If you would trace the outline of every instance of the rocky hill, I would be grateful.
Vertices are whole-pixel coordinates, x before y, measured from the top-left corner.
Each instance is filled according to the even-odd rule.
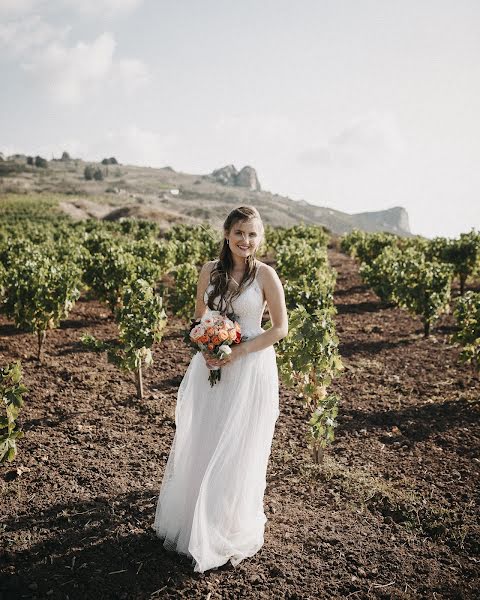
[[[334,233],[341,234],[357,228],[369,231],[386,231],[406,236],[411,235],[407,213],[404,208],[396,207],[381,211],[352,214],[291,199],[262,189],[257,173],[253,167],[245,166],[239,170],[232,164],[219,168],[208,174],[189,174],[176,171],[168,166],[159,169],[111,163],[109,158],[107,164],[90,163],[77,159],[71,159],[65,152],[61,159],[47,161],[46,167],[35,167],[35,162],[20,154],[0,160],[0,192],[57,194],[61,196],[61,207],[74,218],[119,218],[123,216],[133,216],[154,219],[163,227],[168,227],[173,222],[197,222],[208,220],[215,225],[220,225],[226,213],[235,206],[250,204],[257,207],[266,223],[276,226],[289,226],[300,222],[324,225]],[[83,177],[87,164],[101,170],[102,179],[88,181]]]

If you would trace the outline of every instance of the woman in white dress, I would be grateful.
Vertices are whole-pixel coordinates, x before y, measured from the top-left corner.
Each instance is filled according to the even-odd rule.
[[[209,310],[219,310],[225,314],[234,313],[241,327],[244,341],[231,347],[232,353],[220,361],[198,352],[193,356],[178,390],[175,414],[176,430],[160,490],[153,527],[166,548],[191,557],[195,572],[203,572],[231,561],[234,567],[246,557],[253,556],[263,545],[266,518],[263,505],[267,466],[276,421],[279,415],[278,372],[273,344],[288,334],[288,321],[282,284],[274,269],[256,259],[255,255],[264,235],[263,223],[257,210],[249,205],[232,210],[224,224],[224,241],[218,260],[205,263],[199,275],[194,318],[198,320]],[[221,367],[221,380],[211,387],[207,377],[211,367]],[[260,321],[267,304],[272,327],[263,331]]]

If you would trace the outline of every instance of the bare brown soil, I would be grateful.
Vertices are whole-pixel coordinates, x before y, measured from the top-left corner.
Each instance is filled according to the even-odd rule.
[[[480,585],[479,564],[478,484],[480,471],[478,418],[480,384],[458,360],[459,350],[448,341],[455,327],[452,315],[442,316],[429,339],[424,339],[420,321],[393,307],[382,307],[375,295],[361,284],[356,263],[331,249],[330,258],[339,275],[336,295],[338,332],[346,371],[332,386],[342,397],[335,439],[322,466],[312,465],[304,441],[306,415],[300,399],[284,388],[268,472],[265,508],[268,519],[263,549],[236,567],[226,566],[198,575],[187,558],[166,551],[151,528],[158,492],[173,436],[176,392],[191,355],[181,341],[181,322],[171,318],[166,336],[156,349],[154,366],[146,373],[146,399],[137,401],[133,381],[99,356],[84,350],[78,338],[87,330],[104,339],[115,336],[115,327],[106,309],[97,302],[81,299],[61,329],[48,333],[44,363],[36,363],[33,335],[18,332],[2,315],[0,319],[0,364],[21,358],[28,394],[21,420],[24,434],[15,463],[1,467],[0,541],[0,600],[15,598],[110,599],[185,598],[225,599],[448,598],[475,598]]]

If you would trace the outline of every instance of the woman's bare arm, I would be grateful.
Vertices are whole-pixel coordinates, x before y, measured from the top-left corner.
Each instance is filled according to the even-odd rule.
[[[210,274],[216,261],[209,261],[203,265],[199,275],[198,284],[197,282],[196,302],[194,315],[194,319],[199,319],[203,316],[207,309],[207,307],[204,301],[204,294],[209,284],[210,278]]]

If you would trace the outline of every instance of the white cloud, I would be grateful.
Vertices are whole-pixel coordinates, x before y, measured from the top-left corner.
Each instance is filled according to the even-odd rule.
[[[142,4],[143,0],[63,0],[63,2],[79,13],[91,16],[101,15],[110,17],[119,14],[124,15],[132,12]]]
[[[374,111],[355,119],[347,127],[331,138],[324,144],[306,150],[298,155],[299,162],[308,165],[317,166],[321,165],[328,166],[351,167],[361,166],[387,160],[391,160],[404,152],[406,144],[395,116],[391,113]]]
[[[112,34],[107,32],[100,35],[91,43],[79,42],[74,47],[69,47],[57,41],[50,43],[34,57],[30,63],[25,64],[25,68],[47,86],[48,92],[52,99],[64,104],[74,104],[79,102],[92,86],[105,80],[112,68],[115,42]]]
[[[131,93],[148,83],[150,76],[148,67],[140,60],[133,58],[116,58],[116,44],[113,34],[104,32],[91,41],[79,41],[73,45],[69,44],[67,39],[70,27],[54,27],[37,15],[0,24],[0,50],[4,50],[4,55],[21,60],[23,69],[30,74],[45,90],[52,100],[60,104],[71,105],[79,104],[84,98],[100,89],[104,92],[108,90],[120,88],[124,93]]]
[[[43,47],[54,40],[59,41],[64,39],[70,30],[70,27],[56,28],[47,23],[38,15],[34,15],[20,20],[12,21],[0,25],[0,48],[4,49],[13,56],[20,56],[40,47]]]

